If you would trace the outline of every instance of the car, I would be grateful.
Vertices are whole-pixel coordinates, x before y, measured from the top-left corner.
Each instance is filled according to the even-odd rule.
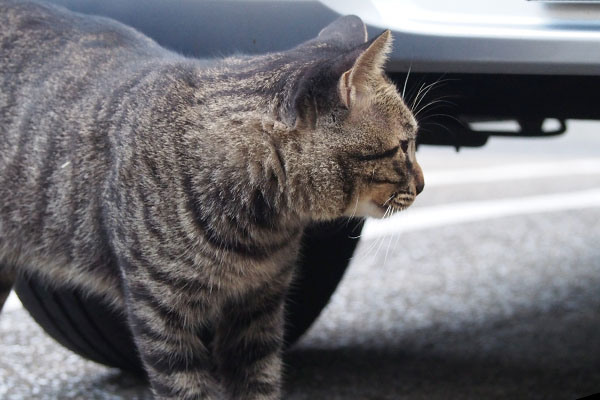
[[[329,0],[316,1],[274,0],[257,1],[247,0],[166,2],[158,0],[50,0],[75,11],[110,17],[136,28],[166,47],[197,58],[208,59],[238,52],[254,54],[287,49],[315,36],[323,27],[341,15],[354,14],[366,21],[370,37],[390,28],[396,43],[387,66],[388,73],[416,114],[420,126],[418,145],[445,145],[457,148],[484,146],[490,136],[544,137],[565,133],[567,119],[600,119],[600,110],[595,102],[600,87],[600,2],[506,0],[502,2],[419,0],[377,0],[365,1]],[[43,328],[62,344],[85,357],[107,365],[142,373],[141,364],[123,316],[116,313],[101,301],[73,290],[51,288],[34,278],[21,278],[15,288],[24,305]],[[291,345],[307,330],[327,303],[343,275],[357,243],[363,220],[314,225],[305,234],[297,281],[289,297],[286,342]],[[493,121],[513,121],[513,129],[497,128]]]

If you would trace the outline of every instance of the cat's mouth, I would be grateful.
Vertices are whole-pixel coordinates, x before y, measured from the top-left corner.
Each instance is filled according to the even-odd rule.
[[[379,203],[373,200],[372,202],[381,210],[385,213],[384,215],[388,216],[394,213],[402,211],[409,207],[414,201],[416,196],[414,194],[407,192],[395,192],[391,194],[389,199],[382,204]]]
[[[377,218],[385,218],[406,209],[414,202],[416,195],[408,192],[393,192],[388,197],[381,199],[381,196],[378,200],[376,195],[363,201],[358,201],[352,206],[348,207],[344,213],[347,216],[367,216]]]

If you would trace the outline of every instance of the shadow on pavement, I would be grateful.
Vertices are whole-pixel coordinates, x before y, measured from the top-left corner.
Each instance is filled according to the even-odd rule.
[[[458,330],[450,331],[443,326],[434,326],[424,330],[406,333],[399,327],[394,340],[379,339],[376,332],[372,332],[369,338],[361,338],[362,345],[325,348],[311,347],[311,343],[302,343],[286,356],[287,373],[286,386],[290,399],[425,399],[540,398],[573,399],[600,392],[600,306],[597,296],[587,304],[582,304],[578,310],[566,310],[558,305],[548,312],[525,311],[508,319],[489,320],[477,326],[465,326]]]

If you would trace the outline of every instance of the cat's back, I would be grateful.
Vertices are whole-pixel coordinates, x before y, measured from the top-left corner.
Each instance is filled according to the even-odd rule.
[[[82,69],[93,63],[99,68],[111,58],[118,60],[121,55],[138,56],[157,55],[164,51],[159,45],[135,30],[111,19],[78,14],[57,6],[36,1],[0,0],[0,73],[5,77],[9,75],[18,76],[22,81],[40,74],[41,70],[46,70],[45,66],[62,61],[62,69],[69,71],[78,68]]]
[[[103,271],[113,263],[106,248],[107,235],[104,230],[101,202],[105,179],[111,167],[111,147],[108,127],[127,94],[122,89],[138,71],[137,64],[149,64],[169,53],[144,35],[115,21],[73,13],[62,8],[33,1],[0,0],[0,200],[0,261],[9,260],[14,264],[43,265],[50,271],[52,266],[46,253],[50,252],[57,271],[95,265],[96,273]],[[16,249],[21,248],[40,249],[39,254],[33,251],[17,256]],[[115,285],[111,279],[105,286]]]

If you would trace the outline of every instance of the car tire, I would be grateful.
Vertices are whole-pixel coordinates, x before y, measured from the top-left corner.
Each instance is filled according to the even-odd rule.
[[[41,327],[60,344],[85,358],[109,366],[139,374],[143,373],[140,360],[124,315],[111,309],[99,298],[87,295],[77,289],[52,288],[34,276],[20,278],[15,285],[15,289],[24,306]],[[341,279],[357,244],[363,221],[358,219],[319,224],[308,228],[304,235],[295,282],[288,295],[285,337],[286,345],[291,346],[305,333],[326,305]]]

